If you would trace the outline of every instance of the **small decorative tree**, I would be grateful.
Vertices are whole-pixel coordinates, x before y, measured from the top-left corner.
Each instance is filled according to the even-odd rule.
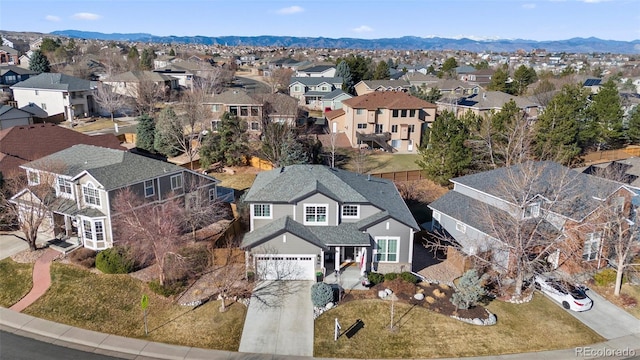
[[[464,273],[456,287],[456,291],[449,300],[460,309],[467,309],[475,305],[486,292],[475,269],[471,269]]]
[[[319,307],[323,307],[330,302],[333,301],[333,290],[330,285],[323,282],[319,282],[312,285],[311,292],[311,299],[314,306]]]

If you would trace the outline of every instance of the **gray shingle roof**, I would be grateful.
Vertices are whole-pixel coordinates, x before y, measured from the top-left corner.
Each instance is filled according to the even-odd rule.
[[[236,105],[262,105],[262,102],[250,96],[246,91],[242,90],[235,89],[233,90],[228,90],[216,95],[211,99],[208,102],[215,104]]]
[[[300,72],[311,73],[321,73],[333,68],[335,68],[335,66],[331,65],[316,65],[314,66],[299,70]]]
[[[99,147],[90,145],[74,145],[74,146],[26,164],[22,166],[29,168],[44,169],[50,166],[56,167],[58,163],[64,166],[64,170],[56,172],[62,175],[74,177],[86,170],[92,176],[108,191],[144,181],[144,180],[166,175],[172,173],[178,173],[186,170],[176,165],[124,151]]]
[[[79,78],[59,73],[42,73],[38,75],[29,77],[28,79],[17,83],[10,87],[13,89],[18,88],[43,89],[69,91],[79,91],[90,90],[96,87],[93,82]]]
[[[409,82],[404,80],[363,80],[363,83],[371,89],[375,89],[379,87],[390,88],[390,87],[395,88],[400,87],[409,89],[407,88],[411,87]]]
[[[295,82],[299,82],[306,86],[316,86],[320,84],[325,82],[329,84],[342,84],[343,80],[341,77],[291,77],[290,84],[294,84]]]
[[[254,247],[277,236],[287,232],[307,241],[325,250],[329,250],[329,246],[347,245],[356,246],[371,246],[371,240],[369,234],[365,233],[358,229],[357,224],[353,223],[343,223],[337,226],[311,226],[307,227],[287,216],[277,219],[264,226],[244,235],[240,248]]]
[[[548,199],[553,199],[558,196],[559,201],[553,205],[552,211],[574,220],[579,221],[598,207],[601,203],[598,199],[605,199],[623,185],[620,183],[577,172],[551,161],[531,162],[451,179],[453,183],[461,184],[515,204],[511,196],[521,196],[521,192],[515,189],[508,189],[510,179],[518,180],[530,177],[536,180],[530,182],[530,189],[528,193],[532,199],[536,194]]]
[[[336,89],[332,91],[328,93],[327,94],[326,92],[322,99],[329,100],[334,99],[343,94],[345,94],[349,96],[349,98],[353,97],[349,94],[348,94],[341,89]]]
[[[463,98],[458,101],[458,105],[481,109],[491,109],[502,108],[502,106],[511,100],[515,102],[519,108],[536,107],[539,105],[525,97],[514,96],[500,91],[488,91],[483,93],[473,94]]]
[[[317,192],[324,194],[341,203],[365,204],[370,203],[383,211],[387,211],[391,217],[415,229],[419,229],[418,225],[401,197],[392,181],[380,178],[374,178],[339,169],[333,169],[323,165],[294,165],[265,172],[259,173],[245,198],[245,202],[284,203],[294,203],[301,198]]]

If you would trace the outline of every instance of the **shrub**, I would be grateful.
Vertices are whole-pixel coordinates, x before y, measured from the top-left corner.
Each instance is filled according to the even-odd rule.
[[[85,248],[81,248],[72,252],[69,256],[71,262],[77,264],[86,268],[90,268],[95,266],[96,257],[97,253],[93,250]]]
[[[151,291],[155,293],[164,297],[169,297],[178,294],[183,290],[185,285],[183,282],[177,281],[172,282],[161,285],[158,280],[154,280],[150,282],[149,281],[148,285]]]
[[[475,305],[486,293],[486,292],[475,269],[471,269],[464,273],[460,279],[456,287],[456,291],[449,300],[459,309],[467,309]]]
[[[391,281],[395,280],[398,276],[398,274],[396,273],[388,273],[384,275],[384,280],[387,281]]]
[[[450,288],[450,286],[446,284],[442,283],[441,282],[438,286],[442,289],[445,290],[449,290]]]
[[[127,249],[122,247],[113,247],[99,252],[95,261],[96,268],[105,273],[110,274],[125,274],[131,272],[134,268],[134,262],[131,258]]]
[[[418,282],[418,278],[413,274],[410,272],[403,272],[400,274],[400,278],[405,281],[411,283],[415,284]]]
[[[323,282],[319,282],[312,285],[311,292],[311,299],[314,306],[319,307],[323,307],[330,302],[333,301],[333,290],[331,286]]]
[[[614,284],[616,279],[616,272],[614,269],[610,268],[606,268],[597,273],[593,276],[594,282],[599,286],[608,286]]]
[[[430,304],[434,304],[435,303],[435,299],[433,297],[429,296],[428,296],[426,298],[425,296],[425,301]]]
[[[637,306],[637,301],[634,297],[627,294],[620,293],[620,299],[621,303],[624,308],[633,308]]]
[[[433,291],[433,295],[438,298],[441,298],[447,295],[439,289],[434,289]]]
[[[367,277],[369,281],[372,285],[375,285],[383,282],[385,279],[384,275],[379,273],[373,272],[369,272],[371,273],[368,273]]]

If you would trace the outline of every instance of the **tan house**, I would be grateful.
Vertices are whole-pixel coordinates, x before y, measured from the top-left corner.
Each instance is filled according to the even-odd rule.
[[[136,98],[138,97],[138,90],[141,83],[149,82],[161,89],[165,91],[178,88],[178,79],[173,77],[151,71],[138,71],[136,70],[114,75],[104,80],[103,83],[112,87],[113,91],[121,95]]]
[[[377,91],[343,101],[343,109],[328,112],[326,115],[331,133],[344,133],[353,147],[367,145],[373,148],[381,148],[389,152],[397,152],[406,153],[417,152],[417,148],[421,143],[423,129],[435,120],[436,110],[436,105],[430,103],[410,95],[406,92],[386,91]]]
[[[454,99],[443,98],[436,102],[439,112],[447,110],[454,113],[458,116],[462,115],[470,111],[477,115],[483,115],[487,114],[491,111],[500,111],[505,104],[513,100],[528,120],[533,120],[537,119],[539,112],[539,104],[526,97],[516,96],[498,91],[482,91],[482,92],[461,97]]]
[[[364,95],[376,91],[409,91],[411,85],[408,81],[402,80],[362,80],[355,85],[354,88],[357,95]]]

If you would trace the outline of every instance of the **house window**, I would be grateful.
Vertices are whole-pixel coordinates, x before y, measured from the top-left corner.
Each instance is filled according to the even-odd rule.
[[[221,120],[217,119],[211,121],[212,131],[218,131],[221,125]]]
[[[523,218],[525,219],[537,217],[540,215],[540,202],[536,202],[528,205],[527,206],[524,210]]]
[[[87,185],[82,187],[83,191],[84,198],[85,204],[97,206],[100,206],[100,199],[99,192],[94,186],[92,183],[88,183]]]
[[[378,115],[380,115],[384,114],[384,109],[378,109],[377,112]]]
[[[613,209],[615,213],[622,213],[624,209],[625,198],[623,197],[617,197],[613,199]]]
[[[238,114],[238,107],[236,106],[230,106],[229,109],[229,113],[234,116],[237,116]]]
[[[398,149],[401,147],[401,140],[397,139],[391,141],[391,145],[393,148]]]
[[[364,114],[364,109],[356,109],[356,115],[360,115]]]
[[[12,84],[18,81],[15,75],[8,75],[6,76],[5,77],[5,82],[8,84]]]
[[[392,125],[391,128],[391,132],[393,133],[397,133],[398,131],[398,125]]]
[[[408,132],[411,133],[415,132],[415,124],[412,124],[408,126]]]
[[[254,204],[253,207],[253,214],[254,218],[270,218],[272,217],[271,212],[271,204]]]
[[[216,188],[212,188],[210,189],[209,190],[209,200],[210,204],[215,202],[217,197]]]
[[[359,205],[343,205],[342,208],[342,217],[345,218],[358,218],[359,216]]]
[[[213,112],[217,112],[221,111],[221,105],[219,104],[216,104],[212,105],[212,110]]]
[[[252,130],[256,131],[260,129],[260,125],[259,122],[255,121],[254,121],[252,122],[251,123],[251,130]]]
[[[583,260],[588,261],[597,259],[600,248],[601,238],[601,233],[597,232],[595,233],[591,233],[587,234],[584,245],[583,250]]]
[[[259,108],[254,106],[252,107],[251,108],[251,116],[259,116]]]
[[[456,222],[456,230],[462,233],[466,233],[466,225],[460,222]]]
[[[183,179],[182,174],[179,174],[171,176],[170,180],[171,184],[171,189],[173,190],[182,189],[183,185]]]
[[[383,133],[383,124],[375,124],[375,133],[378,134]]]
[[[416,110],[414,109],[410,110],[409,111],[409,117],[415,117],[416,113]]]
[[[401,117],[407,117],[407,111],[408,110],[405,109],[401,110]]]
[[[398,262],[398,244],[399,238],[376,238],[376,247],[375,262]]]
[[[41,103],[41,107],[43,110],[47,110],[47,108],[46,103]]]
[[[367,127],[367,123],[358,123],[357,125],[357,129],[366,129]]]
[[[107,247],[105,236],[104,220],[96,220],[92,221],[87,219],[82,219],[82,231],[84,242],[84,246],[90,249],[99,250],[108,248]]]
[[[293,91],[296,92],[300,92],[300,86],[296,85],[293,87]]]
[[[144,183],[145,198],[146,197],[150,197],[154,195],[155,195],[155,190],[154,181],[152,180],[146,180]]]
[[[393,110],[392,114],[393,115],[391,116],[395,118],[399,116],[399,110]]]
[[[434,211],[432,216],[434,220],[438,221],[438,223],[441,219],[441,213],[436,211]]]
[[[245,116],[245,117],[249,115],[249,108],[247,106],[243,106],[241,107],[240,108],[240,114],[241,116]]]
[[[307,225],[328,225],[328,205],[305,205],[304,208],[305,213],[304,224]]]
[[[59,177],[57,179],[58,191],[61,195],[62,194],[72,195],[72,188],[71,183],[63,178]]]
[[[40,180],[39,173],[36,171],[27,170],[28,181],[29,185],[38,185],[40,184]]]
[[[35,90],[35,94],[36,96],[39,95],[39,90]]]

